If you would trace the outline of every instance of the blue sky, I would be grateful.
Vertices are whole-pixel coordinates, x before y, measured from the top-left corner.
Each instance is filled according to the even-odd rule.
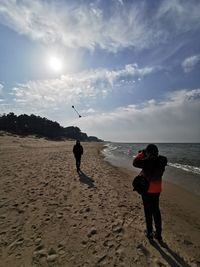
[[[77,126],[89,135],[94,135],[105,140],[131,142],[200,142],[200,128],[199,124],[200,106],[200,1],[196,0],[130,1],[126,0],[66,1],[56,1],[0,0],[0,113],[35,114],[49,119],[58,121],[62,126]],[[83,118],[78,118],[72,107],[74,105]]]

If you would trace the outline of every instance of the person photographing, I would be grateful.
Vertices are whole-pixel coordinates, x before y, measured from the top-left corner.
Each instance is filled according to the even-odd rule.
[[[158,147],[154,144],[150,144],[143,150],[139,151],[137,155],[133,158],[133,166],[137,168],[141,168],[143,170],[139,173],[148,180],[149,186],[147,192],[141,194],[142,196],[146,225],[146,237],[152,240],[154,236],[158,241],[162,241],[162,220],[159,205],[159,200],[160,194],[162,190],[162,177],[165,170],[165,166],[167,165],[167,158],[163,156],[159,155]],[[155,235],[153,232],[153,220],[155,224],[155,230],[156,228]]]

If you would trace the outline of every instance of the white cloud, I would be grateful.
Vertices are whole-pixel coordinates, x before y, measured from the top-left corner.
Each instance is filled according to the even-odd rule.
[[[200,18],[199,14],[200,8],[200,2],[195,0],[188,1],[186,0],[163,0],[161,4],[157,14],[157,18],[161,23],[165,23],[168,22],[170,26],[174,26],[171,28],[172,32],[174,27],[175,32],[178,33],[178,32],[182,33],[190,30],[194,27],[194,29],[199,28]]]
[[[0,83],[0,97],[2,94],[4,86]]]
[[[118,1],[121,5],[125,4],[123,2],[123,0],[118,0]]]
[[[4,86],[0,83],[0,103],[3,103],[4,101],[3,94],[3,90]]]
[[[155,100],[148,101],[139,105],[130,105],[126,107],[118,108],[112,112],[108,113],[92,115],[77,121],[77,125],[84,131],[92,135],[95,135],[105,140],[115,141],[138,142],[200,142],[200,128],[199,124],[200,104],[200,89],[194,90],[179,90],[166,96],[164,100],[159,102]]]
[[[82,110],[82,113],[85,114],[89,114],[96,113],[94,109],[92,108],[90,108],[86,110]]]
[[[152,17],[148,16],[148,8],[144,1],[127,5],[122,0],[109,2],[113,4],[112,13],[107,14],[108,10],[103,10],[98,1],[91,4],[84,3],[84,2],[71,5],[65,1],[58,2],[34,0],[36,1],[23,0],[19,1],[7,0],[1,0],[0,5],[0,21],[21,34],[27,35],[34,40],[38,40],[47,43],[61,43],[66,46],[75,48],[82,47],[93,49],[97,46],[107,50],[114,51],[127,47],[135,47],[139,49],[147,48],[156,44],[164,41],[171,36],[176,36],[181,33],[198,28],[200,21],[199,12],[200,14],[200,5],[199,1],[194,1],[167,0],[163,1],[158,9],[154,11]],[[174,27],[167,27],[171,25]]]
[[[188,73],[188,72],[192,71],[192,70],[200,61],[200,54],[196,54],[198,55],[194,55],[185,59],[182,63],[182,67],[184,71],[184,72]]]
[[[77,102],[81,102],[85,100],[89,101],[89,99],[106,98],[108,94],[114,90],[114,85],[117,85],[121,83],[121,81],[127,78],[134,80],[135,79],[142,78],[147,75],[149,75],[160,69],[159,67],[149,67],[139,68],[137,64],[128,64],[122,69],[114,70],[102,69],[98,69],[86,71],[69,75],[64,75],[56,79],[46,80],[30,81],[25,84],[19,84],[13,89],[11,94],[17,104],[25,105],[29,108],[31,107],[36,110],[40,108],[44,109],[60,107],[72,103],[76,104]]]
[[[141,45],[140,40],[144,31],[144,22],[142,25],[138,17],[140,10],[134,8],[127,13],[125,10],[120,14],[113,9],[113,14],[110,18],[106,18],[102,9],[97,6],[93,5],[80,4],[76,6],[64,4],[57,5],[52,3],[44,2],[36,0],[34,1],[21,1],[3,0],[0,4],[0,12],[3,23],[7,25],[21,34],[29,35],[32,39],[42,41],[46,43],[60,42],[69,47],[84,47],[92,49],[97,45],[103,48],[112,50],[122,47],[126,47],[130,45]],[[129,40],[131,35],[132,41]],[[147,32],[145,36],[149,35]],[[130,31],[133,33],[130,35]]]

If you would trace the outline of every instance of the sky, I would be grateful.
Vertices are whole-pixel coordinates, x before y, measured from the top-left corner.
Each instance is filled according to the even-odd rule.
[[[84,0],[0,0],[0,114],[12,112],[18,115],[23,114],[34,114],[60,123],[63,127],[76,126],[89,135],[105,140],[119,142],[200,142],[200,0],[98,0],[94,1]],[[78,117],[72,106],[73,104],[82,117]]]

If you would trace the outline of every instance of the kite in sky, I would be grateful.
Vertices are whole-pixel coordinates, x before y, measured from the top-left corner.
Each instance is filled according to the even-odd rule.
[[[80,119],[82,117],[79,113],[74,106],[73,104],[72,107],[78,115]]]

